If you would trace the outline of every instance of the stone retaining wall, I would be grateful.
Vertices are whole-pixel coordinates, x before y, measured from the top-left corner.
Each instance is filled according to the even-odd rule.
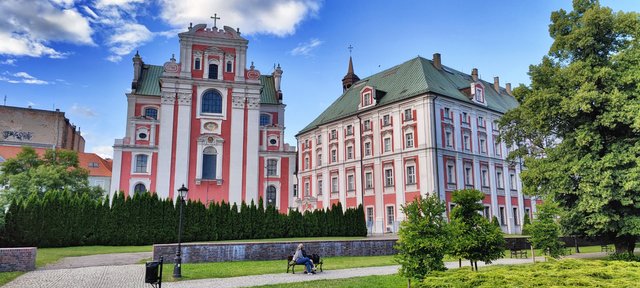
[[[183,263],[209,262],[238,261],[255,260],[281,260],[294,253],[299,243],[305,244],[305,249],[309,254],[314,253],[318,254],[322,257],[341,256],[363,256],[394,255],[396,251],[393,247],[398,239],[389,239],[369,240],[365,240],[323,241],[285,242],[255,243],[205,243],[195,244],[191,243],[182,245],[181,251]],[[153,259],[157,260],[163,255],[165,262],[173,263],[177,246],[177,244],[157,244],[153,246]]]
[[[36,256],[36,251],[37,251],[35,247],[27,247],[23,248],[0,248],[0,272],[23,271],[30,271],[35,270]]]

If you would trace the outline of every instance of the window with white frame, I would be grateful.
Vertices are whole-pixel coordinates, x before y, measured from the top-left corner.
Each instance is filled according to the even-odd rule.
[[[333,129],[332,131],[331,129],[330,139],[333,140],[337,139],[337,130]]]
[[[412,109],[405,109],[404,112],[404,119],[405,121],[409,121],[413,119],[413,116]]]
[[[373,207],[367,207],[367,226],[372,226],[374,221],[374,211]]]
[[[316,163],[317,161],[317,166],[322,166],[322,153],[317,153],[317,158]]]
[[[317,182],[317,195],[322,195],[323,193],[323,183],[322,179],[318,179]]]
[[[304,185],[304,195],[306,196],[310,196],[310,184],[307,180]]]
[[[354,131],[353,133],[353,127],[352,125],[348,125],[346,128],[346,135],[348,136],[353,135]]]
[[[143,194],[147,192],[147,190],[146,186],[142,183],[139,183],[134,186],[134,193],[135,195],[139,195]]]
[[[481,183],[482,187],[489,187],[489,178],[488,167],[487,169],[484,165],[482,168],[481,166]]]
[[[473,173],[472,168],[473,170],[472,163],[467,162],[465,163],[464,164],[464,177],[465,183],[463,183],[467,186],[473,186]]]
[[[496,178],[497,184],[496,184],[498,189],[504,189],[504,179],[503,174],[500,167],[496,167]]]
[[[475,99],[477,102],[484,103],[484,93],[483,89],[479,86],[476,86],[475,91]]]
[[[273,115],[266,113],[261,113],[260,116],[259,120],[260,122],[260,126],[266,126],[271,125],[271,116]]]
[[[369,92],[365,93],[363,93],[363,100],[362,105],[364,106],[368,106],[372,104],[372,100],[371,93]]]
[[[393,174],[393,170],[391,167],[387,167],[384,171],[385,177],[385,186],[388,187],[392,187],[394,184]]]
[[[354,175],[353,174],[349,174],[348,176],[347,174],[347,191],[354,191],[355,189]]]
[[[513,190],[517,190],[516,179],[516,177],[514,173],[510,173],[510,189]]]
[[[208,90],[202,95],[201,102],[201,113],[222,113],[222,95],[216,90]]]
[[[453,147],[453,134],[451,128],[447,127],[446,129],[445,127],[445,146],[448,147]]]
[[[455,178],[455,166],[453,161],[447,161],[447,166],[446,170],[447,174],[447,184],[454,184],[456,183]]]
[[[483,213],[483,215],[486,219],[491,220],[490,209],[490,207],[488,206],[484,206]]]
[[[486,140],[486,136],[482,135],[480,135],[479,138],[479,149],[481,153],[486,154],[487,152]]]
[[[144,154],[139,154],[135,156],[135,162],[134,173],[148,173],[148,168],[147,170],[148,164],[148,155]]]
[[[383,118],[383,126],[387,126],[391,124],[390,121],[390,116],[388,115],[384,115]]]
[[[373,173],[370,171],[366,172],[365,173],[365,188],[368,189],[372,189],[373,187]]]
[[[320,144],[322,144],[322,136],[321,135],[317,135],[317,142],[318,146]]]
[[[513,217],[515,226],[516,225],[520,225],[520,223],[518,213],[518,208],[516,207],[512,207]]]
[[[371,121],[369,120],[364,120],[363,124],[364,128],[364,131],[367,131],[371,130],[372,126],[371,128]]]
[[[471,147],[471,139],[470,134],[468,131],[464,131],[466,132],[463,132],[463,149],[467,151],[469,151]]]
[[[308,156],[307,155],[304,159],[304,169],[309,169],[310,160]]]
[[[405,140],[406,148],[412,148],[414,147],[414,143],[413,134],[412,132],[409,132],[405,134]]]
[[[387,226],[389,227],[393,227],[395,221],[395,217],[394,206],[388,206],[386,207],[387,211]]]
[[[386,152],[390,152],[391,150],[391,139],[390,137],[386,137],[386,139],[385,137],[383,141],[384,143],[384,151]]]
[[[478,116],[478,126],[482,128],[485,128],[485,122],[483,116]]]
[[[364,148],[365,156],[371,156],[372,153],[371,148],[371,142],[365,142],[364,144]]]
[[[451,120],[450,108],[446,107],[444,109],[444,119]]]
[[[499,207],[500,219],[500,224],[503,226],[507,225],[505,211],[505,207],[501,206]]]
[[[494,136],[494,152],[496,156],[501,156],[502,152],[502,148],[500,143]]]
[[[333,163],[337,162],[337,151],[336,149],[332,149],[331,152],[331,162]]]
[[[157,120],[158,118],[158,109],[153,107],[149,107],[144,109],[144,116],[148,117],[149,118]]]
[[[278,174],[277,165],[278,167],[278,160],[274,159],[267,159],[266,172],[267,172],[266,175],[269,176],[277,176]]]
[[[416,184],[416,179],[415,166],[411,165],[410,165],[406,167],[406,173],[407,181],[406,179],[408,185]]]
[[[467,112],[462,112],[462,123],[467,124],[469,124],[469,117]]]
[[[226,66],[226,72],[231,73],[229,72],[233,72],[233,66],[232,61],[227,61]]]
[[[332,189],[331,192],[334,193],[338,193],[338,178],[339,177],[335,176],[331,178],[331,185]]]
[[[194,64],[194,70],[200,70],[201,68],[201,60],[198,56],[196,59],[195,57]]]
[[[267,187],[266,194],[266,204],[269,206],[275,206],[277,197],[276,187],[274,185],[270,185]]]
[[[347,149],[347,159],[353,159],[353,148],[352,146],[348,146]]]

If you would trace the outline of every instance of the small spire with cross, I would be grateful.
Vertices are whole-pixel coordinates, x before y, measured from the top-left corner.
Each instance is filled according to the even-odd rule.
[[[213,28],[217,28],[217,20],[222,19],[219,17],[217,17],[217,13],[214,13],[214,16],[210,17],[210,18],[214,20],[214,23]]]
[[[351,45],[349,45],[348,48],[350,55],[351,56],[353,48],[353,46]]]

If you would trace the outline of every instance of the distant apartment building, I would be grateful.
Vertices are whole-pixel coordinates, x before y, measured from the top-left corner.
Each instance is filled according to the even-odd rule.
[[[355,75],[351,58],[347,74],[343,80],[343,94],[312,122],[296,135],[299,149],[298,174],[300,192],[296,202],[298,208],[302,210],[327,208],[339,202],[345,207],[354,207],[363,203],[367,222],[372,233],[398,232],[398,223],[405,218],[400,207],[416,198],[436,194],[446,203],[448,214],[455,205],[451,193],[456,190],[471,188],[485,192],[483,215],[488,218],[497,217],[505,233],[521,233],[524,215],[535,213],[537,199],[523,195],[519,174],[521,169],[520,163],[507,160],[507,146],[499,141],[497,121],[507,110],[517,107],[518,103],[511,93],[510,84],[501,87],[497,76],[492,84],[479,78],[477,69],[472,70],[471,75],[454,70],[442,64],[440,54],[434,54],[433,61],[418,57],[363,79]]]

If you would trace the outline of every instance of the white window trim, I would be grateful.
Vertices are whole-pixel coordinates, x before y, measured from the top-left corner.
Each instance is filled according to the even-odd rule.
[[[227,89],[220,87],[204,87],[198,86],[197,96],[196,117],[198,119],[202,118],[215,119],[220,119],[227,120],[227,105],[229,105],[227,100],[228,96],[227,93]],[[222,113],[201,113],[202,107],[202,98],[204,93],[209,90],[217,90],[220,94],[222,98]]]
[[[274,177],[280,177],[281,165],[281,160],[280,158],[270,157],[265,157],[264,161],[265,165],[264,170],[264,176],[267,177],[273,178]],[[276,162],[276,174],[274,175],[268,175],[268,161],[271,160],[275,160]]]
[[[352,192],[356,190],[356,184],[355,175],[353,174],[347,174],[346,180],[347,179],[346,183],[347,189],[345,189],[349,192]],[[349,179],[350,177],[353,179],[352,183],[349,183]],[[352,187],[349,187],[350,184],[352,184]]]
[[[197,152],[196,175],[196,184],[200,184],[202,180],[203,159],[202,161],[203,152],[206,147],[211,146],[216,149],[217,154],[216,165],[216,173],[215,177],[220,185],[223,177],[222,170],[222,165],[224,157],[223,148],[223,144],[224,140],[218,136],[205,134],[205,135],[200,136],[197,142]],[[207,143],[209,137],[213,137],[213,142]],[[206,181],[212,181],[212,179],[206,179]]]
[[[406,184],[409,185],[416,185],[417,183],[417,171],[415,163],[411,162],[405,165],[406,177]],[[409,182],[410,178],[411,175],[407,172],[410,172],[408,171],[411,166],[413,169],[413,181]]]
[[[144,105],[141,107],[140,114],[141,116],[145,116],[145,110],[148,108],[152,108],[157,110],[157,119],[154,120],[160,120],[161,114],[160,116],[161,111],[160,107],[159,107],[156,105]]]
[[[269,124],[267,125],[273,125],[273,115],[271,113],[261,112],[259,118],[260,116],[259,120],[262,116],[268,116],[269,120]]]
[[[146,178],[131,178],[129,181],[129,196],[132,197],[136,194],[135,193],[134,189],[137,184],[141,184],[145,185],[145,187],[150,193],[151,180]]]
[[[146,127],[142,126],[136,129],[135,136],[136,140],[145,141],[150,141],[150,129]],[[145,138],[140,138],[139,135],[140,133],[144,133],[148,136]]]
[[[131,174],[134,175],[150,175],[151,173],[151,169],[153,160],[151,152],[131,152],[132,156],[131,163]],[[146,172],[135,172],[136,166],[136,161],[137,155],[147,155],[147,163]]]

